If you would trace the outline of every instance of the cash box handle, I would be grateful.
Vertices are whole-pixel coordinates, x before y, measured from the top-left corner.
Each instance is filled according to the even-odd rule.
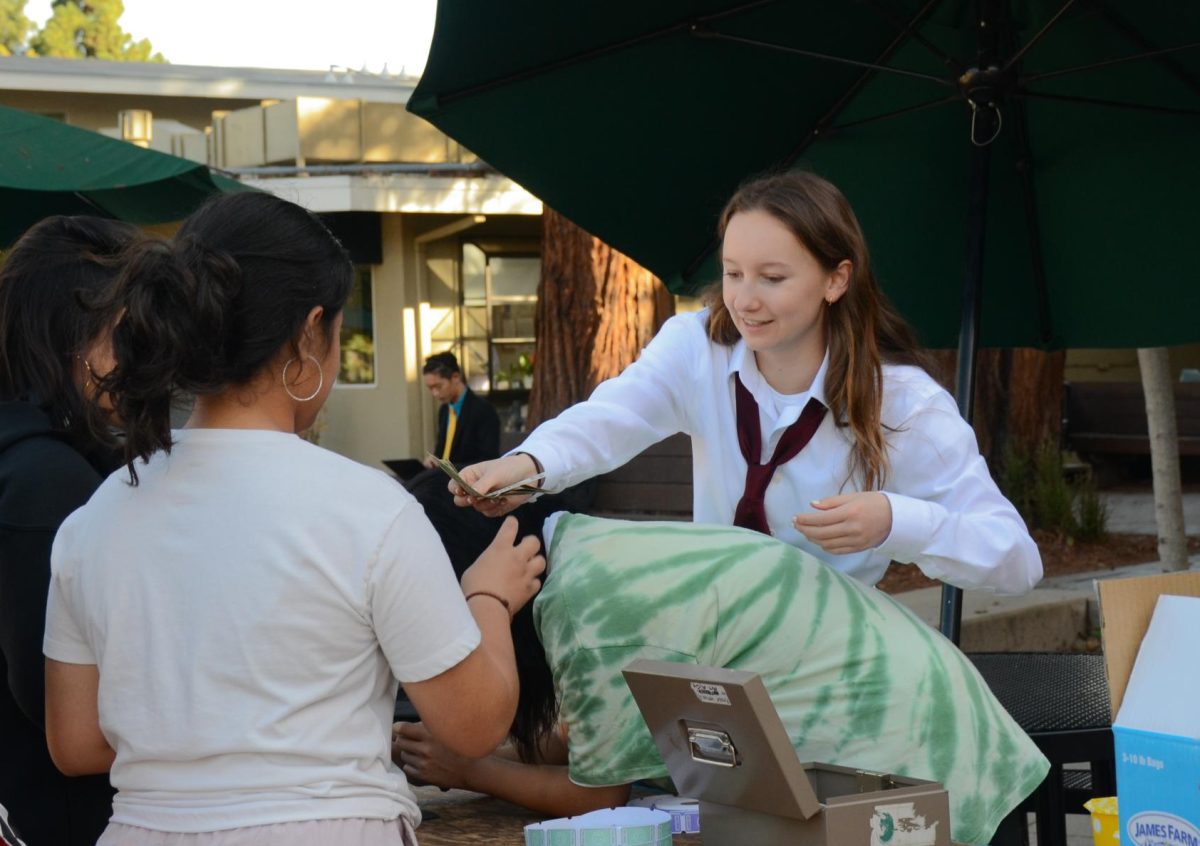
[[[694,761],[713,766],[732,768],[738,766],[740,762],[737,750],[729,735],[723,731],[687,726],[687,737],[691,756]]]

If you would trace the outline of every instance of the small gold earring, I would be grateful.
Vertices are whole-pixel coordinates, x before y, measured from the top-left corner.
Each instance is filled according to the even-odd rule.
[[[93,387],[94,373],[89,361],[84,357],[79,354],[75,357],[82,362],[87,372],[87,378],[85,381],[85,389],[89,389]]]

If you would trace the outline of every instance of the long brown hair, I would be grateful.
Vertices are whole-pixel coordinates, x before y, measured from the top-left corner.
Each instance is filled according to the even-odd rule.
[[[741,187],[725,206],[719,221],[719,235],[723,239],[727,225],[736,213],[764,211],[785,225],[828,273],[847,260],[853,268],[843,296],[823,310],[821,318],[830,355],[825,382],[826,399],[838,425],[851,428],[854,440],[849,470],[851,478],[861,477],[865,491],[883,487],[889,467],[881,415],[882,393],[882,363],[915,365],[930,371],[929,360],[916,341],[915,334],[882,293],[871,269],[869,254],[863,232],[846,198],[832,183],[808,171],[790,171],[754,179]],[[720,283],[708,291],[708,334],[714,342],[731,346],[741,337],[723,301]]]

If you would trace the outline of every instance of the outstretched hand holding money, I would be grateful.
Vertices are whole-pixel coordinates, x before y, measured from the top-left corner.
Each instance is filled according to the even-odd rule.
[[[540,471],[530,455],[518,453],[497,459],[474,464],[457,471],[451,466],[442,467],[451,477],[448,487],[454,498],[455,504],[461,507],[471,506],[487,516],[496,517],[506,514],[525,502],[533,495],[542,492],[542,488],[536,483],[546,475]]]

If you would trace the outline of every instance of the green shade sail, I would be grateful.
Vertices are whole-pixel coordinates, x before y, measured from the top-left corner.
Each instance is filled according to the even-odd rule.
[[[213,194],[251,189],[235,181],[211,172],[207,166],[136,146],[47,118],[0,106],[0,247],[10,244],[29,226],[47,216],[57,214],[90,214],[106,216],[141,224],[169,222],[182,219]]]
[[[565,3],[554,0],[440,0],[429,65],[408,106],[564,214],[653,270],[676,292],[694,291],[717,280],[715,226],[720,207],[745,178],[778,167],[807,167],[833,180],[847,194],[864,226],[882,286],[929,346],[955,346],[963,321],[972,156],[976,143],[989,143],[979,343],[984,346],[1081,347],[1155,346],[1200,341],[1200,274],[1189,246],[1200,218],[1200,4],[1155,0],[1140,2],[1046,0],[970,3],[948,0],[863,0],[833,3],[796,0],[653,0]],[[975,66],[988,36],[997,72],[959,80]]]

